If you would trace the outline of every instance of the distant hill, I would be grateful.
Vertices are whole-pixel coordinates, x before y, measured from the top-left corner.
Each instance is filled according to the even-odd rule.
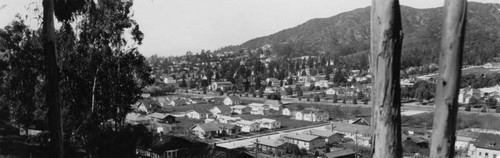
[[[292,46],[296,50],[286,56],[294,56],[314,54],[318,52],[325,52],[335,57],[346,56],[355,53],[368,53],[370,36],[370,7],[366,7],[346,12],[327,18],[312,19],[300,25],[266,36],[252,39],[238,46],[233,46],[224,48],[218,51],[237,51],[241,49],[255,49],[267,44],[277,47],[284,45]],[[418,9],[405,6],[401,6],[404,37],[402,61],[403,67],[414,66],[437,62],[441,32],[442,19],[443,15],[442,8]],[[467,20],[468,18],[464,60],[464,64],[481,64],[492,59],[500,53],[500,4],[487,4],[483,3],[469,2]]]

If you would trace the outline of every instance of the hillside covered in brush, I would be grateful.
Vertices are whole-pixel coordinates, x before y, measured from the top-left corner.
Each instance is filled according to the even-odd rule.
[[[353,58],[365,57],[369,51],[370,31],[370,7],[365,7],[336,15],[328,18],[313,19],[295,27],[291,28],[266,36],[253,39],[237,46],[226,47],[215,52],[234,51],[238,51],[242,49],[256,49],[268,44],[275,48],[286,46],[294,48],[287,51],[279,51],[273,49],[274,54],[280,56],[295,57],[305,55],[313,55],[323,52],[337,59],[353,60]],[[418,9],[405,6],[401,6],[401,10],[404,36],[402,61],[403,67],[418,66],[433,63],[437,63],[443,17],[443,13],[442,8]],[[490,4],[469,2],[468,9],[464,60],[464,64],[468,65],[485,63],[499,56],[500,52],[500,4]]]

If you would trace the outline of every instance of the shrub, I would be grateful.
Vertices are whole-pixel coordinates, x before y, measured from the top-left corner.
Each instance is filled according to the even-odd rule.
[[[357,104],[357,99],[353,99],[352,103],[355,104]]]
[[[464,110],[467,111],[471,111],[471,105],[467,105]],[[497,109],[498,109],[498,108],[497,107]]]
[[[486,107],[484,105],[481,109],[481,112],[486,113],[487,111]]]
[[[497,106],[495,111],[496,113],[500,113],[500,106]]]

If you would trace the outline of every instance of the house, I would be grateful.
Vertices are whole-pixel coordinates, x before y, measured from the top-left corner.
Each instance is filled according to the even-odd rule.
[[[323,130],[313,129],[305,131],[302,133],[310,135],[317,136],[325,140],[326,143],[331,143],[336,142],[340,140],[340,135],[336,134],[335,132]]]
[[[174,99],[176,100],[171,100],[171,101],[168,105],[176,107],[174,106],[180,106],[187,105],[186,101],[181,99]]]
[[[251,132],[255,132],[260,131],[260,124],[252,121],[242,120],[239,121],[234,124],[240,127],[242,132],[246,132],[250,133]]]
[[[483,65],[484,68],[496,69],[500,69],[500,62],[490,62]]]
[[[251,112],[251,108],[247,106],[243,105],[237,105],[229,107],[231,108],[231,112],[233,113],[242,114],[249,114]]]
[[[494,97],[494,98],[500,94],[500,85],[496,85],[492,87],[479,88],[481,89],[479,89],[481,93],[481,97]],[[496,99],[499,100],[500,98],[497,97]]]
[[[234,117],[222,115],[217,115],[216,120],[221,123],[235,123],[241,120],[243,120],[239,117]]]
[[[249,112],[253,115],[264,115],[268,114],[270,110],[269,106],[262,104],[256,103],[252,103],[248,105],[251,109],[251,112]]]
[[[294,114],[293,119],[298,120],[300,120],[314,122],[328,121],[329,120],[329,116],[328,112],[314,108],[307,108],[301,111],[295,111]]]
[[[293,112],[290,108],[283,108],[282,111],[282,115],[289,116],[290,116],[294,113]]]
[[[500,131],[498,130],[487,129],[471,128],[465,128],[467,129],[458,130],[456,133],[455,149],[458,150],[466,150],[469,148],[469,144],[475,142],[478,137],[480,133],[486,133],[500,135]]]
[[[222,114],[220,115],[230,115],[232,110],[231,109],[231,108],[227,106],[217,105],[219,106],[214,106],[208,110],[215,116],[216,115]]]
[[[281,128],[281,122],[277,121],[277,120],[265,118],[261,118],[253,121],[260,124],[260,128],[275,129]]]
[[[344,95],[344,91],[343,89],[338,87],[333,87],[335,88],[331,88],[327,89],[325,93],[327,94],[325,95],[336,95],[334,94],[339,95]]]
[[[369,121],[366,119],[362,117],[359,118],[350,120],[349,121],[348,123],[353,124],[363,125],[370,126],[370,121]]]
[[[147,115],[143,115],[138,113],[130,113],[128,114],[127,114],[125,118],[125,122],[133,125],[142,124],[149,124],[151,120],[151,118],[146,116]]]
[[[161,120],[164,122],[170,124],[176,123],[176,118],[175,120],[176,117],[172,115],[166,115],[168,116],[164,116],[166,117]]]
[[[475,97],[477,99],[479,99],[481,96],[481,92],[477,89],[470,87],[466,87],[468,88],[463,88],[459,90],[458,103],[465,104],[469,103],[470,98]]]
[[[280,81],[276,78],[268,78],[264,81],[266,81],[266,85],[269,85],[270,83],[271,87],[280,87]]]
[[[467,156],[473,157],[476,158],[491,158],[495,158],[500,156],[500,135],[487,133],[480,133],[477,138],[476,141],[471,144],[470,145]]]
[[[213,123],[208,123],[198,124],[192,127],[191,130],[195,135],[202,139],[205,139],[215,137],[219,137],[229,135],[234,135],[238,134],[241,130],[241,128],[237,126],[230,124],[211,122]]]
[[[338,149],[340,150],[335,150],[328,153],[326,153],[322,156],[319,157],[323,158],[356,158],[356,152],[355,152],[351,149]]]
[[[284,141],[280,140],[264,138],[260,138],[258,139],[254,139],[256,140],[252,141],[257,147],[260,153],[261,152],[270,152],[274,154],[281,153],[283,153],[285,150],[283,145],[284,143]]]
[[[318,80],[320,81],[316,81],[315,84],[316,87],[324,88],[328,88],[330,86],[330,82],[327,80]]]
[[[212,83],[209,87],[210,90],[214,90],[214,91],[218,89],[223,90],[221,91],[226,91],[231,89],[233,85],[231,82],[227,81],[223,81],[221,82],[212,82]]]
[[[292,133],[290,134],[286,134],[282,136],[282,140],[283,138],[284,142],[288,142],[294,144],[295,144],[300,148],[305,148],[306,150],[310,150],[318,148],[324,148],[325,146],[325,141],[319,137],[317,136],[310,135],[298,133]]]
[[[371,146],[370,136],[371,136],[370,126],[361,125],[345,123],[341,122],[333,122],[328,126],[324,129],[341,134],[343,134],[343,138],[349,138],[353,140],[357,141],[358,145],[367,146]]]
[[[171,102],[169,98],[165,97],[160,97],[156,98],[156,99],[161,106],[164,107],[168,106],[170,103]]]
[[[230,106],[234,105],[241,104],[241,99],[237,96],[230,96],[226,97],[223,101],[224,105]]]
[[[207,111],[195,109],[194,110],[190,110],[185,113],[186,117],[193,119],[204,119],[209,117],[209,115]]]
[[[169,76],[164,78],[164,83],[169,84],[176,84],[177,82],[176,81],[173,77]]]
[[[421,136],[413,135],[408,135],[404,133],[402,133],[402,142],[404,149],[406,146],[406,148],[410,147],[417,148],[428,148],[429,146],[429,141],[425,138]]]
[[[154,121],[158,122],[164,119],[167,115],[163,113],[159,113],[155,112],[156,113],[152,113],[146,116],[150,117],[153,121]]]
[[[269,108],[274,110],[279,111],[282,109],[282,105],[283,105],[281,101],[279,100],[269,100],[269,99],[265,101],[264,104],[265,105],[269,106]]]

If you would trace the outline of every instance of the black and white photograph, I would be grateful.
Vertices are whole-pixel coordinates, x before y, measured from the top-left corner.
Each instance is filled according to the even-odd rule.
[[[0,0],[0,158],[468,158],[500,158],[500,0]]]

